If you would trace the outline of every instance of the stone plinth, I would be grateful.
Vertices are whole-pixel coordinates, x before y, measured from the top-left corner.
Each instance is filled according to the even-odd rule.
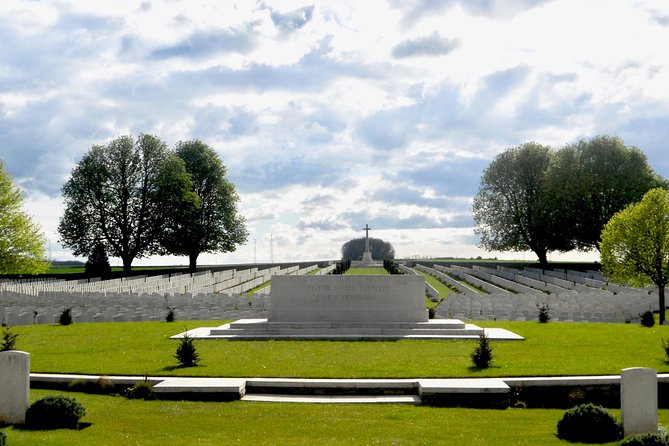
[[[398,276],[376,275],[334,275],[330,276],[272,276],[271,306],[268,315],[268,322],[428,322],[428,313],[425,307],[425,282],[423,276],[396,275]]]
[[[7,351],[5,352],[0,352],[0,422],[11,424],[23,424],[25,421],[25,415],[29,405],[30,365],[30,354],[22,351]]]
[[[642,433],[655,432],[658,430],[658,396],[657,373],[655,369],[647,368],[629,368],[621,370],[621,414],[624,434],[625,436]]]

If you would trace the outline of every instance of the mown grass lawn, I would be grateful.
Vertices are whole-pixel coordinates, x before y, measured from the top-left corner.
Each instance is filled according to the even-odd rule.
[[[652,367],[661,372],[669,372],[669,368],[662,345],[662,339],[669,339],[669,326],[657,326],[650,328],[629,324],[506,322],[479,322],[480,326],[506,328],[525,337],[525,341],[492,341],[495,358],[490,369],[480,371],[471,369],[470,356],[476,341],[448,340],[352,341],[195,341],[202,360],[197,368],[175,368],[177,363],[173,356],[178,342],[168,338],[188,328],[220,325],[224,321],[176,322],[172,323],[160,322],[108,323],[16,327],[12,329],[19,334],[17,348],[31,353],[31,370],[37,372],[144,375],[178,375],[244,377],[301,377],[362,378],[536,376],[617,374],[625,367]]]
[[[231,402],[152,401],[128,400],[122,397],[105,396],[53,391],[32,390],[31,399],[62,393],[75,398],[86,407],[87,414],[81,421],[88,426],[81,430],[28,431],[15,427],[3,428],[10,446],[37,445],[215,445],[228,444],[251,445],[517,445],[570,445],[555,436],[556,426],[564,411],[549,409],[521,409],[489,410],[396,405],[337,405]],[[659,424],[669,425],[669,410],[659,410]]]

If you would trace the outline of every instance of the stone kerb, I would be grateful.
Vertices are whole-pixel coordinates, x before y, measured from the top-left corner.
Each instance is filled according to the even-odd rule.
[[[25,421],[25,414],[29,406],[30,362],[30,354],[22,351],[6,351],[0,353],[0,423],[17,424],[23,424]]]
[[[268,318],[268,322],[428,322],[428,313],[425,307],[425,281],[422,276],[408,275],[386,276],[382,275],[340,276],[317,276],[275,276],[272,280],[272,296]]]

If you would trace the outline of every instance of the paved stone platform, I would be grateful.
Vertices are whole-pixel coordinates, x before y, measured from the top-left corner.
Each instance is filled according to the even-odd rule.
[[[497,328],[484,328],[455,319],[431,319],[425,322],[384,322],[380,323],[370,322],[272,322],[265,319],[242,319],[216,327],[201,327],[177,334],[171,339],[178,339],[186,335],[196,339],[250,340],[257,339],[268,339],[359,340],[430,339],[478,339],[481,332],[485,332],[491,340],[523,340],[524,338],[508,330]]]

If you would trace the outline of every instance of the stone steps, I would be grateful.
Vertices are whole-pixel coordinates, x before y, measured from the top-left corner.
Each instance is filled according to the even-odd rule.
[[[351,322],[307,322],[303,323],[293,322],[269,322],[265,319],[244,319],[217,327],[202,327],[172,336],[172,340],[187,335],[195,339],[257,340],[278,339],[295,339],[318,340],[326,339],[347,340],[385,340],[408,339],[477,339],[484,331],[492,340],[522,340],[523,338],[507,330],[488,328],[484,329],[472,324],[466,324],[459,320],[449,319],[434,319],[424,322],[355,323]]]

